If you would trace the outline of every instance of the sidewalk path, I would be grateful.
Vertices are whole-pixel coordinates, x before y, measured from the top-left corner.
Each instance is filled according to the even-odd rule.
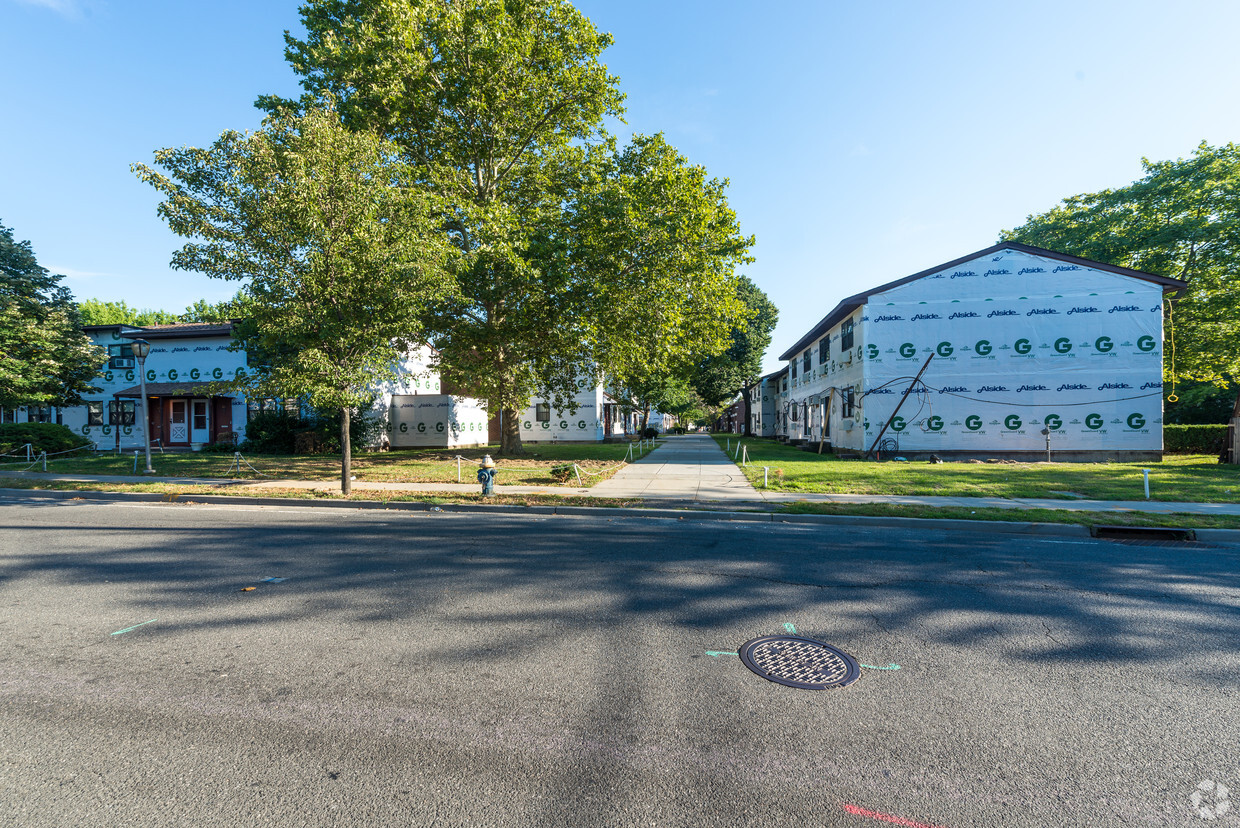
[[[609,479],[596,484],[590,491],[591,496],[617,498],[638,498],[683,501],[740,502],[759,502],[763,499],[733,462],[711,437],[702,435],[684,435],[662,437],[662,444],[640,460],[625,467]]]

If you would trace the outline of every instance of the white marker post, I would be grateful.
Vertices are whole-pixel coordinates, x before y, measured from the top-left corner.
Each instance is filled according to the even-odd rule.
[[[1143,472],[1144,482],[1145,499],[1149,500],[1150,498],[1149,475],[1150,469],[1142,469]]]

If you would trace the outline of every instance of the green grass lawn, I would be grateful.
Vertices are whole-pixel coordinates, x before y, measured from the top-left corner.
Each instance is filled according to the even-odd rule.
[[[817,455],[767,439],[743,439],[748,449],[749,465],[742,470],[758,488],[763,485],[763,466],[769,467],[768,488],[787,492],[982,497],[1123,500],[1144,500],[1142,468],[1150,468],[1151,499],[1163,501],[1240,503],[1240,465],[1219,465],[1215,457],[1198,455],[1167,455],[1162,463],[1013,463],[947,462],[943,463],[843,460],[829,454]],[[734,450],[736,436],[713,435],[722,447],[729,438]]]
[[[498,446],[462,449],[405,449],[386,452],[360,452],[353,455],[352,473],[361,481],[425,483],[457,483],[457,455],[461,456],[461,482],[474,483],[482,455],[491,454],[498,465],[498,485],[578,485],[575,477],[562,484],[551,477],[550,468],[563,463],[576,463],[581,469],[583,482],[588,485],[611,476],[624,461],[629,445],[621,443],[528,444],[523,455],[510,458],[497,455]],[[243,455],[256,472],[243,463],[240,474],[234,469],[232,454],[195,452],[160,454],[157,450],[152,456],[152,465],[158,476],[225,477],[236,479],[280,479],[327,480],[340,478],[340,455]],[[75,456],[48,460],[48,473],[133,475],[134,457],[132,452],[123,455]],[[4,470],[17,470],[27,464],[0,466]],[[138,459],[139,478],[145,463],[141,455]]]

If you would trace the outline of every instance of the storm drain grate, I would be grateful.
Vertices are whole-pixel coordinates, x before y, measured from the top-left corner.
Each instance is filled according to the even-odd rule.
[[[753,672],[770,681],[787,686],[808,689],[822,689],[848,686],[860,677],[860,666],[856,659],[841,650],[816,640],[798,636],[779,635],[760,637],[746,642],[739,650],[740,659]]]

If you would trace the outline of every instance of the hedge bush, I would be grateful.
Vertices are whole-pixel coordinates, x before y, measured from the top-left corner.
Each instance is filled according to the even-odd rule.
[[[340,413],[336,411],[311,418],[305,418],[280,410],[258,412],[251,416],[246,427],[246,439],[239,448],[242,452],[260,454],[296,454],[299,440],[302,446],[314,446],[319,452],[330,453],[340,451]],[[354,451],[373,444],[381,426],[371,417],[355,415],[350,417],[350,441]]]
[[[32,444],[34,453],[46,451],[49,455],[81,447],[93,445],[90,440],[64,426],[50,423],[21,423],[0,425],[0,454],[10,454],[18,452],[27,443]]]
[[[1163,427],[1164,439],[1164,450],[1169,453],[1218,455],[1223,451],[1228,426],[1224,424],[1192,425],[1180,425],[1168,424]]]

